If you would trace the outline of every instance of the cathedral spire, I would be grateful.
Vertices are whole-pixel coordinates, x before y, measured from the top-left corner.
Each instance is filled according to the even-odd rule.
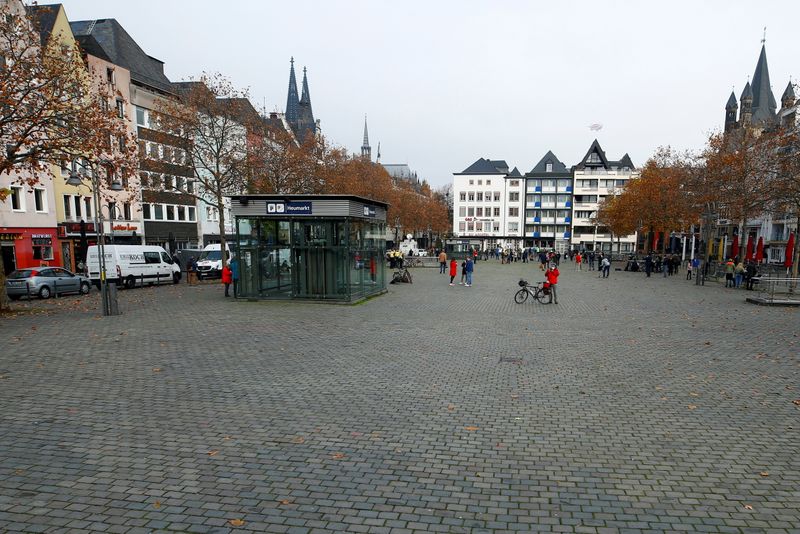
[[[776,116],[777,104],[771,88],[765,46],[762,41],[761,50],[752,81],[752,119],[753,123],[770,124],[775,121]]]
[[[289,124],[295,127],[299,118],[299,103],[297,86],[294,65],[294,60],[291,56],[290,63],[290,71],[289,84],[286,108],[286,119]]]
[[[362,157],[366,158],[371,160],[371,148],[369,144],[368,132],[367,123],[367,116],[365,113],[364,131],[363,142],[361,148],[361,153]]]
[[[307,70],[305,65],[303,69],[302,92],[300,102],[308,105],[309,106],[311,105],[310,100],[310,93],[308,88],[307,75]]]

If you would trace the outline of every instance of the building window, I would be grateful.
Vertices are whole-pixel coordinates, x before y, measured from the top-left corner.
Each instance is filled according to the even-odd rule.
[[[475,193],[473,192],[469,192],[468,195],[468,201],[472,202],[475,201]]]
[[[188,180],[187,178],[186,187],[186,192],[190,194],[194,194],[194,180]]]
[[[499,217],[500,215],[500,208],[498,207],[494,207],[493,210],[493,216],[495,217]]]
[[[547,162],[549,163],[546,163],[546,172],[552,172],[553,168],[553,164],[551,162]]]
[[[483,185],[483,182],[480,178],[477,182],[478,185]]]
[[[92,201],[91,197],[84,197],[84,206],[85,210],[84,211],[87,218],[87,219],[92,217],[93,215],[93,210]]]
[[[151,218],[151,211],[150,204],[143,204],[142,207],[143,219],[146,220],[150,220]]]
[[[519,201],[520,193],[518,192],[510,192],[509,195],[509,201],[511,202],[515,202]]]
[[[510,180],[510,187],[518,187],[519,185],[519,180]]]
[[[145,188],[149,187],[150,182],[149,181],[149,173],[142,171],[144,172],[140,172],[140,180],[141,186]]]
[[[460,192],[460,201],[464,202],[465,200],[466,202],[466,192]]]
[[[71,208],[72,206],[71,195],[63,195],[63,200],[64,214],[66,219],[71,219]]]
[[[175,219],[175,207],[171,205],[167,205],[166,208],[166,220],[170,221],[174,221]]]
[[[476,198],[478,202],[482,202],[483,200],[483,192],[477,192],[477,196]]]
[[[476,210],[476,216],[479,217],[483,217],[483,208],[481,207],[477,207]]]
[[[464,232],[466,228],[466,224],[464,221],[460,221],[462,222],[459,222],[459,230],[460,232]]]
[[[483,229],[483,227],[482,222],[478,221],[476,221],[475,224],[475,229],[477,232],[481,232]]]
[[[486,180],[486,185],[491,185],[491,180],[489,179]]]
[[[196,222],[196,211],[195,207],[188,206],[190,207],[187,207],[188,216],[188,220],[191,222]]]
[[[517,207],[510,207],[509,210],[509,216],[513,217],[517,217],[519,214],[519,208]]]
[[[20,186],[11,186],[11,199],[12,211],[25,211],[25,202],[23,188]]]
[[[459,209],[459,217],[465,217],[466,215],[466,207],[464,206],[460,206]]]
[[[468,216],[470,217],[474,217],[474,207],[469,207],[468,210]]]
[[[47,190],[43,188],[38,187],[33,190],[33,204],[36,209],[36,213],[47,213]]]
[[[125,116],[124,103],[121,99],[117,99],[116,102],[116,113],[119,118],[124,118]]]
[[[474,231],[474,223],[472,222],[468,222],[467,225],[467,231],[472,232]]]
[[[169,175],[164,175],[163,178],[164,190],[172,190],[173,188],[173,177]]]
[[[494,201],[499,203],[501,194],[499,191],[495,191],[494,194]]]
[[[185,221],[186,219],[186,208],[183,206],[178,206],[177,209],[178,220],[181,221]]]
[[[136,106],[136,122],[138,126],[147,127],[149,123],[147,110],[143,108]]]
[[[518,223],[516,222],[509,222],[508,225],[508,231],[511,232],[517,232],[518,230]]]
[[[154,211],[153,216],[154,220],[164,220],[164,215],[163,206],[160,204],[155,204],[153,205]]]
[[[185,178],[180,176],[176,176],[175,179],[175,189],[179,190],[183,190],[185,185]]]
[[[149,143],[149,154],[152,159],[158,159],[160,150],[159,149],[159,145],[156,143]]]
[[[117,207],[115,202],[109,202],[108,205],[108,210],[109,218],[111,221],[115,220],[119,218],[120,214],[117,210]]]
[[[159,174],[151,173],[150,176],[150,185],[151,189],[160,189],[162,184],[161,175]]]
[[[125,220],[131,220],[131,207],[130,203],[126,202],[124,203],[123,204],[123,211],[122,215]]]
[[[474,180],[472,179],[470,179],[468,183],[470,184],[468,185],[474,185]]]
[[[38,260],[54,260],[53,253],[52,242],[51,238],[34,238],[32,247],[33,259]]]
[[[495,232],[499,232],[500,227],[499,222],[493,222],[493,231]]]

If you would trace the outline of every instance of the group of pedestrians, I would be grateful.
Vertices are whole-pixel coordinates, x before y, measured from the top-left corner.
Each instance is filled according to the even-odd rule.
[[[468,287],[472,287],[474,267],[475,263],[473,254],[468,252],[461,264],[461,279],[459,284]],[[450,278],[449,286],[455,286],[454,280],[458,274],[458,261],[454,258],[449,261],[449,271],[447,267],[448,263],[447,255],[443,250],[438,257],[440,268],[440,274],[449,274]]]
[[[752,261],[748,261],[746,265],[743,261],[735,262],[733,258],[728,258],[725,264],[725,288],[741,288],[744,281],[745,286],[747,290],[752,290],[758,273],[756,263]]]

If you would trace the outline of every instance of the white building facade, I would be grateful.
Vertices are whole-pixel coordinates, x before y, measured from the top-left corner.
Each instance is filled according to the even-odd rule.
[[[637,235],[618,236],[610,234],[607,230],[594,222],[599,206],[607,196],[619,194],[631,179],[637,178],[639,174],[627,153],[618,161],[609,161],[596,139],[581,162],[573,167],[573,195],[571,245],[573,250],[594,250],[618,253],[633,253],[636,247]]]
[[[481,249],[491,249],[499,246],[505,248],[510,247],[517,248],[522,246],[524,187],[524,178],[516,168],[510,171],[505,161],[481,158],[460,173],[454,173],[453,188],[453,235]]]
[[[525,175],[525,209],[524,234],[526,247],[541,247],[563,253],[570,248],[571,237],[572,197],[573,185],[572,172],[549,150],[532,170]]]

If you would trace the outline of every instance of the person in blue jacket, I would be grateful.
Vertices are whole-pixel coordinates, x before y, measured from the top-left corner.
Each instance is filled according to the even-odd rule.
[[[474,268],[474,264],[472,258],[468,255],[466,259],[465,265],[466,281],[465,286],[469,288],[472,284],[472,276]]]

